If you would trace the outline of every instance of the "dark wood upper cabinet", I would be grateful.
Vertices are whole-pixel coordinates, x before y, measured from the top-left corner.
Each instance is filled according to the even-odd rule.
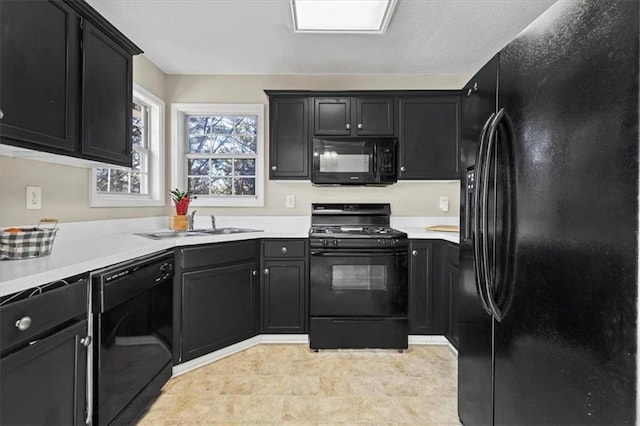
[[[356,111],[357,121],[355,130],[357,135],[379,135],[394,136],[394,99],[389,97],[369,98],[365,97],[356,99]]]
[[[458,140],[459,100],[457,96],[440,97],[436,96],[430,97],[402,97],[399,102],[400,124],[399,135],[400,157],[400,170],[399,179],[407,180],[438,179],[459,179],[458,166]]]
[[[81,152],[91,158],[125,166],[131,166],[132,74],[132,56],[112,39],[89,22],[83,22],[83,48],[82,125],[82,143]]]
[[[143,52],[85,2],[80,0],[33,0],[27,1],[3,0],[0,4],[0,82],[2,89],[0,96],[0,142],[13,146],[124,166],[131,166],[130,132],[132,93],[132,56]]]
[[[352,132],[351,115],[351,98],[314,98],[314,135],[339,136],[350,136]]]
[[[321,136],[394,136],[394,102],[393,97],[358,97],[356,98],[314,98],[314,134]]]
[[[58,153],[72,153],[77,150],[78,130],[76,119],[78,115],[80,71],[79,58],[79,17],[71,7],[63,2],[39,1],[4,1],[0,2],[0,102],[3,115],[0,121],[0,132],[2,142],[25,148],[40,149]]]
[[[270,101],[269,119],[270,123],[269,168],[269,179],[310,179],[310,164],[309,105],[307,97],[272,97]]]

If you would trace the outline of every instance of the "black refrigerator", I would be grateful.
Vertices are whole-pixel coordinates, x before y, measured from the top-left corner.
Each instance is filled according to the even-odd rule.
[[[484,66],[463,89],[461,120],[461,239],[460,243],[458,413],[464,425],[600,425],[637,424],[638,260],[638,124],[639,8],[637,0],[579,1],[558,1]]]

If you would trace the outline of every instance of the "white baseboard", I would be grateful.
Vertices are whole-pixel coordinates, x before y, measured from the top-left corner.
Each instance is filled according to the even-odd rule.
[[[257,337],[261,337],[261,343],[268,344],[309,344],[309,339],[308,334],[264,334]]]
[[[173,367],[172,372],[172,377],[176,377],[183,374],[244,350],[260,344],[309,344],[309,339],[308,334],[262,334],[227,347]],[[408,335],[408,343],[411,345],[446,345],[457,356],[458,352],[449,342],[446,337],[438,335],[436,336]]]
[[[211,363],[249,348],[257,345],[261,343],[261,336],[256,336],[251,338],[197,358],[183,363],[173,367],[172,370],[172,377],[178,376]]]
[[[430,336],[422,335],[409,335],[408,337],[410,345],[444,345],[448,346],[451,351],[458,357],[458,352],[455,348],[448,340],[445,336],[439,335]]]

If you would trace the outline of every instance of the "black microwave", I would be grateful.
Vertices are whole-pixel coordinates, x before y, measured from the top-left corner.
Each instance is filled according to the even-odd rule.
[[[392,137],[380,138],[316,138],[313,141],[312,184],[316,185],[389,185],[397,182],[397,139]]]

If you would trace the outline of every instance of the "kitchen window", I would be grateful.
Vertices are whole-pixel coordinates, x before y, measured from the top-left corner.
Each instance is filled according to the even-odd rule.
[[[172,119],[174,126],[172,157],[174,161],[171,188],[186,188],[198,197],[190,204],[194,206],[263,206],[263,172],[264,106],[260,104],[173,104],[172,109]]]
[[[163,180],[164,172],[163,156],[164,148],[164,102],[134,82],[132,112],[132,155],[133,159],[131,168],[112,167],[94,168],[92,172],[92,182],[91,207],[98,207],[164,206]]]

